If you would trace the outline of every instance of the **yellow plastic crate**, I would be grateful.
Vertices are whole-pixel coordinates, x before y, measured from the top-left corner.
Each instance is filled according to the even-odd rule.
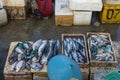
[[[100,14],[100,19],[102,23],[120,23],[120,4],[106,4],[104,1],[104,6],[102,12]]]

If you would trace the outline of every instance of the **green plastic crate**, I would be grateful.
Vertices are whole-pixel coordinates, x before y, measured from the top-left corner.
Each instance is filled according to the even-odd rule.
[[[115,70],[109,73],[105,76],[105,80],[120,80],[120,73],[119,73]]]

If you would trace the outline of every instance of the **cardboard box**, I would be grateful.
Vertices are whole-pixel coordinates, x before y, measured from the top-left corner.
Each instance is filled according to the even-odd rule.
[[[73,12],[69,9],[68,4],[68,0],[55,0],[55,22],[57,26],[60,25],[67,26],[71,26],[73,23]]]

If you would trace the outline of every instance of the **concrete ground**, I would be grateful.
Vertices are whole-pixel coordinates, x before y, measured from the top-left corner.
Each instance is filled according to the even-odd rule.
[[[61,39],[61,34],[66,33],[71,33],[69,34],[73,33],[75,34],[78,33],[82,33],[86,35],[87,32],[106,32],[110,33],[113,41],[120,41],[120,24],[106,24],[102,25],[99,27],[93,27],[92,25],[90,26],[70,26],[72,27],[55,26],[54,18],[51,18],[47,20],[37,20],[33,18],[28,18],[25,20],[13,20],[9,21],[9,23],[5,26],[0,27],[0,80],[3,80],[3,72],[6,59],[10,43],[13,41],[27,41],[25,40],[31,41],[35,41],[39,39]]]

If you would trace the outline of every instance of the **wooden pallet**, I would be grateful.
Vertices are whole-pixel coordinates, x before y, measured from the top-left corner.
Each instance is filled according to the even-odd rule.
[[[112,61],[106,61],[108,62],[104,61],[96,61],[91,59],[91,54],[90,49],[89,45],[90,47],[89,42],[90,41],[87,41],[88,45],[89,56],[90,60],[90,66],[93,67],[99,67],[97,66],[102,67],[116,67],[117,63],[117,59],[113,48],[112,46],[113,56],[114,60]],[[99,34],[108,36],[108,37],[110,41],[111,46],[112,45],[112,41],[109,33],[103,33],[99,32],[99,33],[88,32],[87,34],[87,38],[94,34],[96,35],[100,35]]]
[[[8,59],[11,54],[13,49],[14,49],[14,46],[19,42],[12,42],[10,45],[9,51],[8,54],[5,65],[4,70],[4,76],[5,80],[32,80],[32,76],[31,72],[25,69],[26,70],[20,70],[19,72],[11,71],[10,69],[11,65],[9,64]]]

